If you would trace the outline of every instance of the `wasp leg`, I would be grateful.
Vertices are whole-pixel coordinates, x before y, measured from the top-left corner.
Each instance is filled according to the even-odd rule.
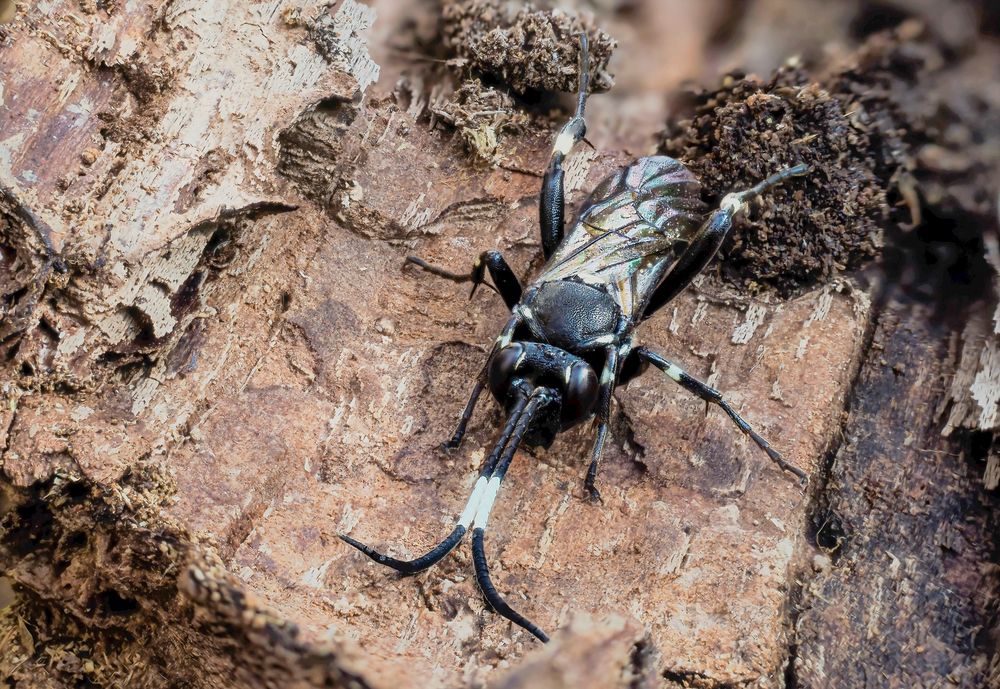
[[[497,467],[502,452],[517,429],[523,410],[527,407],[529,400],[526,396],[522,396],[515,405],[501,434],[489,457],[485,460],[473,490],[452,532],[441,542],[423,555],[411,560],[400,560],[383,554],[371,547],[345,534],[339,534],[340,538],[376,562],[396,570],[405,575],[415,574],[434,565],[448,554],[461,541],[479,510],[480,504],[492,485],[490,481]]]
[[[480,373],[466,406],[463,411],[456,429],[452,437],[444,443],[445,449],[456,449],[461,445],[467,430],[467,426],[474,412],[475,407],[485,387],[487,376],[487,368],[485,367]]]
[[[485,387],[487,376],[487,371],[485,366],[478,377],[475,385],[465,408],[464,408],[457,427],[452,437],[444,443],[445,449],[456,449],[461,445],[467,430],[467,426],[474,412],[475,407]]]
[[[562,241],[564,230],[564,220],[565,210],[563,161],[575,144],[584,138],[586,131],[584,112],[589,82],[589,47],[586,34],[580,33],[580,75],[577,106],[574,116],[562,128],[556,138],[549,166],[543,178],[539,208],[539,217],[543,254],[547,260]]]
[[[792,177],[806,174],[809,170],[808,166],[801,164],[774,174],[747,190],[726,195],[720,203],[720,208],[713,212],[701,227],[688,247],[657,288],[645,309],[643,319],[649,318],[660,308],[679,294],[705,267],[715,255],[731,229],[734,217],[747,209],[750,203],[765,191]]]
[[[600,491],[596,487],[595,482],[608,432],[612,394],[614,389],[619,367],[619,355],[617,347],[611,347],[606,350],[605,363],[601,375],[597,406],[595,416],[597,427],[596,435],[591,455],[591,459],[586,476],[584,485],[591,498],[595,500],[601,500]]]
[[[508,604],[497,590],[491,579],[485,555],[484,539],[489,517],[504,477],[511,463],[523,436],[529,427],[535,411],[551,400],[547,389],[541,388],[533,391],[523,412],[517,420],[517,425],[489,482],[477,509],[473,526],[473,557],[476,579],[481,591],[492,609],[498,614],[523,628],[544,643],[550,639],[540,628],[515,610]]]
[[[467,427],[479,398],[484,390],[487,380],[490,364],[494,356],[504,347],[511,342],[515,330],[521,325],[522,321],[520,316],[515,315],[509,320],[501,334],[496,340],[487,358],[486,362],[477,377],[476,383],[461,416],[457,427],[451,439],[444,444],[445,449],[455,449],[460,446],[466,432]]]
[[[485,275],[487,268],[494,284],[493,288],[502,297],[508,308],[512,309],[521,300],[522,288],[519,281],[499,251],[491,250],[481,253],[474,263],[471,271],[467,274],[454,273],[435,266],[417,257],[411,256],[406,257],[404,264],[413,264],[432,274],[457,282],[472,282],[473,286],[470,295],[470,300],[480,285],[485,284]]]
[[[654,365],[687,390],[709,403],[717,404],[731,419],[742,432],[748,436],[782,469],[795,475],[804,483],[808,483],[808,477],[804,471],[788,462],[736,412],[726,401],[720,392],[692,377],[676,365],[644,347],[634,350],[636,356]]]

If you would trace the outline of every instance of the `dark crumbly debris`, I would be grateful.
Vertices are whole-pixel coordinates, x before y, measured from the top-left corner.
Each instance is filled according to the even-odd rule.
[[[764,282],[784,292],[857,265],[877,255],[886,202],[885,186],[875,171],[874,146],[863,118],[849,116],[846,105],[816,84],[801,70],[786,66],[764,83],[752,77],[728,77],[718,91],[699,93],[692,118],[681,123],[662,144],[661,151],[685,161],[703,182],[705,193],[715,200],[733,189],[743,189],[777,171],[805,161],[812,169],[806,177],[793,180],[767,194],[760,209],[738,224],[722,251],[725,276],[748,288]]]
[[[358,671],[358,660],[335,644],[312,644],[299,641],[299,626],[272,612],[230,573],[212,546],[185,532],[162,511],[176,491],[171,476],[158,465],[135,466],[110,490],[82,477],[59,470],[50,480],[22,489],[0,483],[0,584],[17,582],[16,600],[0,609],[0,677],[11,680],[2,686],[57,687],[127,686],[154,689],[181,686],[369,687]],[[55,592],[46,597],[36,593],[40,590]]]
[[[530,120],[529,115],[515,104],[513,97],[506,91],[486,86],[478,79],[473,77],[464,81],[451,97],[438,105],[431,105],[431,113],[458,130],[469,150],[484,161],[495,162],[499,144],[504,134],[521,132]]]
[[[585,33],[589,36],[590,91],[608,90],[614,84],[606,66],[617,42],[598,28],[591,16],[575,16],[557,9],[542,9],[499,0],[442,0],[435,44],[426,49],[444,58],[433,80],[436,84],[435,93],[428,106],[433,120],[455,128],[474,158],[492,164],[500,164],[504,135],[523,131],[532,118],[531,111],[518,96],[543,91],[575,92],[578,88],[580,55],[579,34]],[[410,91],[411,97],[419,97],[423,84],[421,79],[404,78],[397,86],[397,94]]]
[[[798,66],[786,65],[765,82],[751,76],[728,76],[718,90],[696,93],[686,118],[666,132],[659,151],[683,160],[701,178],[708,200],[716,200],[728,191],[746,187],[780,169],[805,161],[813,171],[769,193],[757,210],[739,224],[722,250],[722,276],[747,289],[766,285],[786,294],[867,262],[879,254],[883,229],[905,232],[927,220],[928,212],[938,217],[985,217],[990,208],[989,179],[981,172],[989,162],[968,159],[987,152],[970,154],[967,145],[960,154],[961,140],[988,140],[972,104],[956,102],[943,94],[938,102],[927,101],[927,93],[949,92],[929,85],[948,83],[940,48],[922,36],[920,28],[908,23],[891,33],[876,35],[843,66],[817,78]]]
[[[599,28],[591,17],[575,16],[556,9],[545,11],[528,6],[516,10],[500,0],[444,0],[442,10],[442,38],[446,48],[481,73],[501,79],[521,94],[530,90],[542,90],[571,92],[576,90],[579,78],[579,46],[577,35],[585,31],[590,39],[591,87],[594,91],[608,90],[613,84],[613,78],[607,71],[608,61],[617,44],[610,36]]]

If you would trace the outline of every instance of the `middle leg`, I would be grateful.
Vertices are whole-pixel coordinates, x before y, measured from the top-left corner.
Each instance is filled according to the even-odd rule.
[[[407,256],[403,264],[413,264],[432,274],[456,282],[473,282],[470,300],[480,285],[485,283],[485,274],[488,270],[495,286],[495,290],[503,299],[508,308],[512,309],[521,300],[522,288],[518,279],[499,251],[490,250],[481,253],[474,263],[471,271],[465,274],[451,272],[431,264],[415,256]]]

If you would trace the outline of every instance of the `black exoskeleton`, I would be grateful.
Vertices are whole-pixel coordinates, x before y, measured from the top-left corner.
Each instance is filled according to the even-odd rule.
[[[473,294],[489,272],[494,287],[511,311],[511,317],[495,341],[448,447],[459,446],[480,395],[487,385],[507,414],[506,424],[484,465],[470,497],[452,533],[436,547],[416,559],[404,561],[388,557],[344,534],[341,538],[377,562],[409,575],[432,566],[451,551],[471,526],[473,530],[473,556],[477,581],[492,609],[546,642],[547,635],[508,605],[491,582],[484,552],[484,531],[502,481],[520,444],[549,446],[558,433],[593,417],[597,431],[584,486],[594,498],[600,498],[594,482],[608,432],[612,392],[652,365],[701,399],[719,406],[778,466],[806,481],[806,474],[784,460],[715,390],[685,373],[680,367],[632,341],[636,327],[684,289],[715,255],[732,226],[733,219],[764,191],[808,170],[803,164],[778,172],[747,190],[728,194],[705,220],[698,181],[682,163],[667,157],[645,157],[612,174],[592,193],[572,230],[564,235],[563,160],[586,133],[584,113],[588,89],[588,45],[581,34],[581,74],[576,113],[557,135],[549,167],[543,178],[540,205],[541,242],[547,264],[526,291],[498,251],[481,253],[469,274],[451,273],[412,256],[406,260],[434,274],[457,282],[471,282]]]

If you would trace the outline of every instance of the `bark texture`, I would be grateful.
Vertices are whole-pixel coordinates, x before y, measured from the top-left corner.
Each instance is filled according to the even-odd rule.
[[[989,7],[960,1],[941,18],[931,3],[808,2],[596,3],[585,17],[487,2],[338,2],[198,3],[20,3],[11,23],[0,25],[0,450],[0,675],[13,686],[244,687],[783,687],[996,686],[994,499],[998,468],[993,278],[1000,104]],[[784,475],[721,414],[651,372],[619,392],[600,482],[604,503],[586,501],[582,487],[590,432],[569,432],[547,451],[520,452],[493,516],[487,545],[496,583],[516,607],[555,636],[546,648],[483,607],[466,545],[425,574],[400,579],[339,542],[342,531],[399,556],[415,554],[450,530],[501,419],[494,404],[483,402],[461,452],[441,451],[506,310],[498,298],[401,267],[407,253],[462,271],[481,250],[499,247],[524,279],[541,265],[536,204],[560,102],[537,89],[573,82],[576,26],[588,28],[605,85],[614,35],[620,44],[618,90],[590,101],[590,138],[567,159],[567,191],[574,210],[608,172],[655,147],[684,159],[704,179],[706,202],[803,158],[814,171],[764,200],[724,250],[726,260],[643,327],[642,341],[707,380],[813,480],[808,492]],[[765,78],[717,74],[732,63],[770,71],[801,48],[806,55]],[[657,96],[694,76],[714,85],[667,103]],[[886,269],[856,272],[882,250]],[[825,55],[807,53],[818,34],[830,45]]]

